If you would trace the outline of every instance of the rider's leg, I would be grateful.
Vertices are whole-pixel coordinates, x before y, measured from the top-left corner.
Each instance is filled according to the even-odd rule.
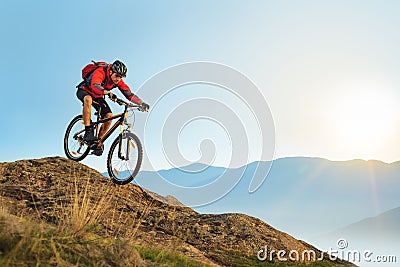
[[[90,126],[91,120],[91,113],[92,97],[90,95],[86,95],[84,98],[83,112],[82,113],[85,127],[86,126]]]
[[[93,128],[90,124],[91,124],[91,112],[92,98],[90,95],[86,95],[83,100],[83,109],[82,113],[85,127],[85,133],[83,139],[83,140],[89,144],[90,144],[95,140]]]
[[[112,121],[110,121],[112,120],[108,121],[102,124],[102,125],[99,132],[99,138],[101,139],[105,134],[107,132],[111,125]],[[112,117],[114,115],[111,113],[107,113],[104,117],[104,119]],[[103,143],[99,142],[98,146],[101,146],[102,144]]]

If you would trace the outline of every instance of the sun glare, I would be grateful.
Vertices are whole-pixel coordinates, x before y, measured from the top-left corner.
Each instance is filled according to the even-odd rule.
[[[338,141],[346,152],[351,152],[356,157],[367,159],[375,158],[382,153],[382,149],[390,142],[391,135],[394,129],[396,116],[394,99],[380,91],[370,92],[372,91],[363,91],[350,93],[345,96],[334,103],[335,107],[333,111],[333,120],[335,132]]]

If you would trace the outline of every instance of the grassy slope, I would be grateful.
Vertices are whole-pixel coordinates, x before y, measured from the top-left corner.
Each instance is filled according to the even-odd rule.
[[[62,227],[57,227],[43,223],[28,221],[2,211],[0,213],[0,266],[98,266],[133,266],[144,265],[159,266],[209,266],[205,264],[188,258],[180,254],[174,253],[170,251],[161,250],[135,245],[132,240],[126,239],[105,238],[91,233],[95,226],[89,227],[78,234],[72,233]],[[224,261],[233,266],[332,266],[332,262],[320,262],[308,265],[299,263],[263,262],[245,257],[239,253],[229,252],[225,252],[220,255],[230,254],[229,259],[225,258]]]
[[[0,211],[0,266],[94,266],[126,266],[149,265],[180,266],[208,266],[204,264],[185,257],[176,253],[137,246],[129,239],[124,240],[122,239],[106,238],[93,234],[92,230],[95,226],[89,227],[78,234],[70,232],[63,227],[57,227],[43,223],[39,223],[27,220],[11,215],[4,211]]]
[[[45,159],[45,163],[38,160],[18,162],[13,165],[0,168],[0,173],[5,173],[4,182],[15,176],[14,183],[8,184],[8,195],[13,197],[8,199],[0,195],[0,266],[133,266],[137,265],[150,266],[208,266],[203,262],[213,263],[205,257],[201,258],[202,252],[198,254],[185,256],[181,253],[174,253],[162,246],[155,246],[149,243],[140,243],[136,233],[144,216],[148,216],[149,207],[153,204],[153,199],[140,198],[136,201],[145,201],[142,206],[137,207],[140,217],[129,221],[130,228],[126,224],[129,217],[123,218],[124,208],[113,203],[113,196],[119,193],[119,187],[110,187],[108,183],[101,181],[94,186],[90,179],[98,174],[90,174],[90,170],[80,165],[74,167],[82,173],[87,172],[86,176],[72,173],[72,180],[61,172],[61,178],[69,178],[70,183],[63,183],[63,179],[50,179],[47,169],[52,167],[51,163],[59,168],[64,167],[65,173],[72,168],[57,158]],[[250,257],[238,251],[226,250],[213,251],[211,259],[215,262],[222,263],[227,266],[305,266],[301,263],[259,261],[256,257]],[[57,197],[58,205],[50,206],[55,210],[46,210],[47,214],[51,216],[44,220],[37,209],[45,210],[42,206],[53,199],[46,199],[48,191],[42,191],[43,187]],[[18,209],[20,201],[33,198],[30,209]],[[307,266],[335,266],[333,262],[322,261],[311,263]],[[142,194],[131,187],[131,191],[127,190],[124,194],[130,197]],[[44,196],[34,198],[33,193],[29,190],[33,188]],[[111,228],[114,235],[104,230],[104,221]],[[183,242],[188,238],[184,235],[174,237]],[[112,211],[107,221],[103,220],[107,211]],[[158,242],[168,244],[166,240],[149,240],[153,242]],[[30,173],[34,172],[33,181]],[[152,215],[158,216],[159,212]],[[46,168],[40,168],[44,164]],[[171,213],[176,216],[176,212]],[[10,213],[5,207],[9,208]]]

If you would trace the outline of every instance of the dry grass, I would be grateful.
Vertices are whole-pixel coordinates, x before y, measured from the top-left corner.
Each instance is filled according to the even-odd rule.
[[[79,235],[92,226],[96,224],[103,215],[110,210],[113,197],[113,187],[109,186],[108,187],[102,186],[97,193],[99,195],[95,196],[91,195],[88,190],[90,186],[90,179],[86,179],[86,184],[84,190],[80,191],[75,177],[74,185],[73,194],[71,194],[73,197],[69,209],[70,212],[65,215],[69,215],[62,221],[64,225],[61,226],[65,227],[69,227],[74,234]]]
[[[136,236],[142,223],[153,209],[156,202],[145,198],[146,204],[141,205],[141,210],[137,210],[138,205],[133,205],[126,211],[123,207],[128,196],[122,195],[128,192],[110,182],[98,181],[98,176],[89,174],[82,176],[71,171],[69,183],[59,179],[54,179],[51,193],[56,199],[47,200],[47,195],[36,196],[34,191],[29,191],[32,195],[30,201],[33,210],[22,209],[18,212],[10,211],[1,204],[6,202],[0,195],[0,266],[139,266],[144,264],[170,266],[203,266],[205,265],[184,256],[167,250],[138,246],[136,242]],[[156,218],[156,225],[164,218]],[[48,203],[46,207],[43,206],[43,198]],[[29,180],[30,185],[33,189],[35,184]],[[48,207],[52,207],[51,213]],[[132,191],[132,195],[137,194]]]
[[[79,181],[75,174],[72,183],[66,187],[59,183],[55,185],[60,197],[59,204],[54,206],[54,224],[45,223],[41,221],[28,221],[23,218],[24,214],[17,216],[10,214],[4,206],[0,205],[0,266],[139,266],[143,261],[135,248],[135,243],[133,239],[126,238],[106,237],[97,234],[95,230],[108,212],[119,213],[112,206],[112,201],[117,187],[110,184],[95,183],[90,175],[83,178],[85,182]],[[37,214],[37,218],[41,218],[40,211],[34,202],[34,208],[33,212]]]
[[[142,261],[140,256],[136,251],[133,244],[131,242],[118,239],[105,238],[92,234],[82,235],[78,237],[73,234],[65,232],[60,232],[57,227],[46,224],[27,221],[12,215],[3,214],[0,218],[0,266],[138,266]]]

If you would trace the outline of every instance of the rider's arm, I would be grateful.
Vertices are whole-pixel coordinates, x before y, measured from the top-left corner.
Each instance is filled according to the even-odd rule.
[[[126,85],[122,79],[121,79],[117,86],[122,93],[127,99],[136,104],[137,104],[141,105],[143,102],[139,97],[132,93],[128,85]]]
[[[92,75],[91,84],[90,86],[92,90],[98,94],[102,95],[105,93],[102,91],[106,90],[101,85],[105,78],[105,74],[103,68],[99,68],[95,70]]]

